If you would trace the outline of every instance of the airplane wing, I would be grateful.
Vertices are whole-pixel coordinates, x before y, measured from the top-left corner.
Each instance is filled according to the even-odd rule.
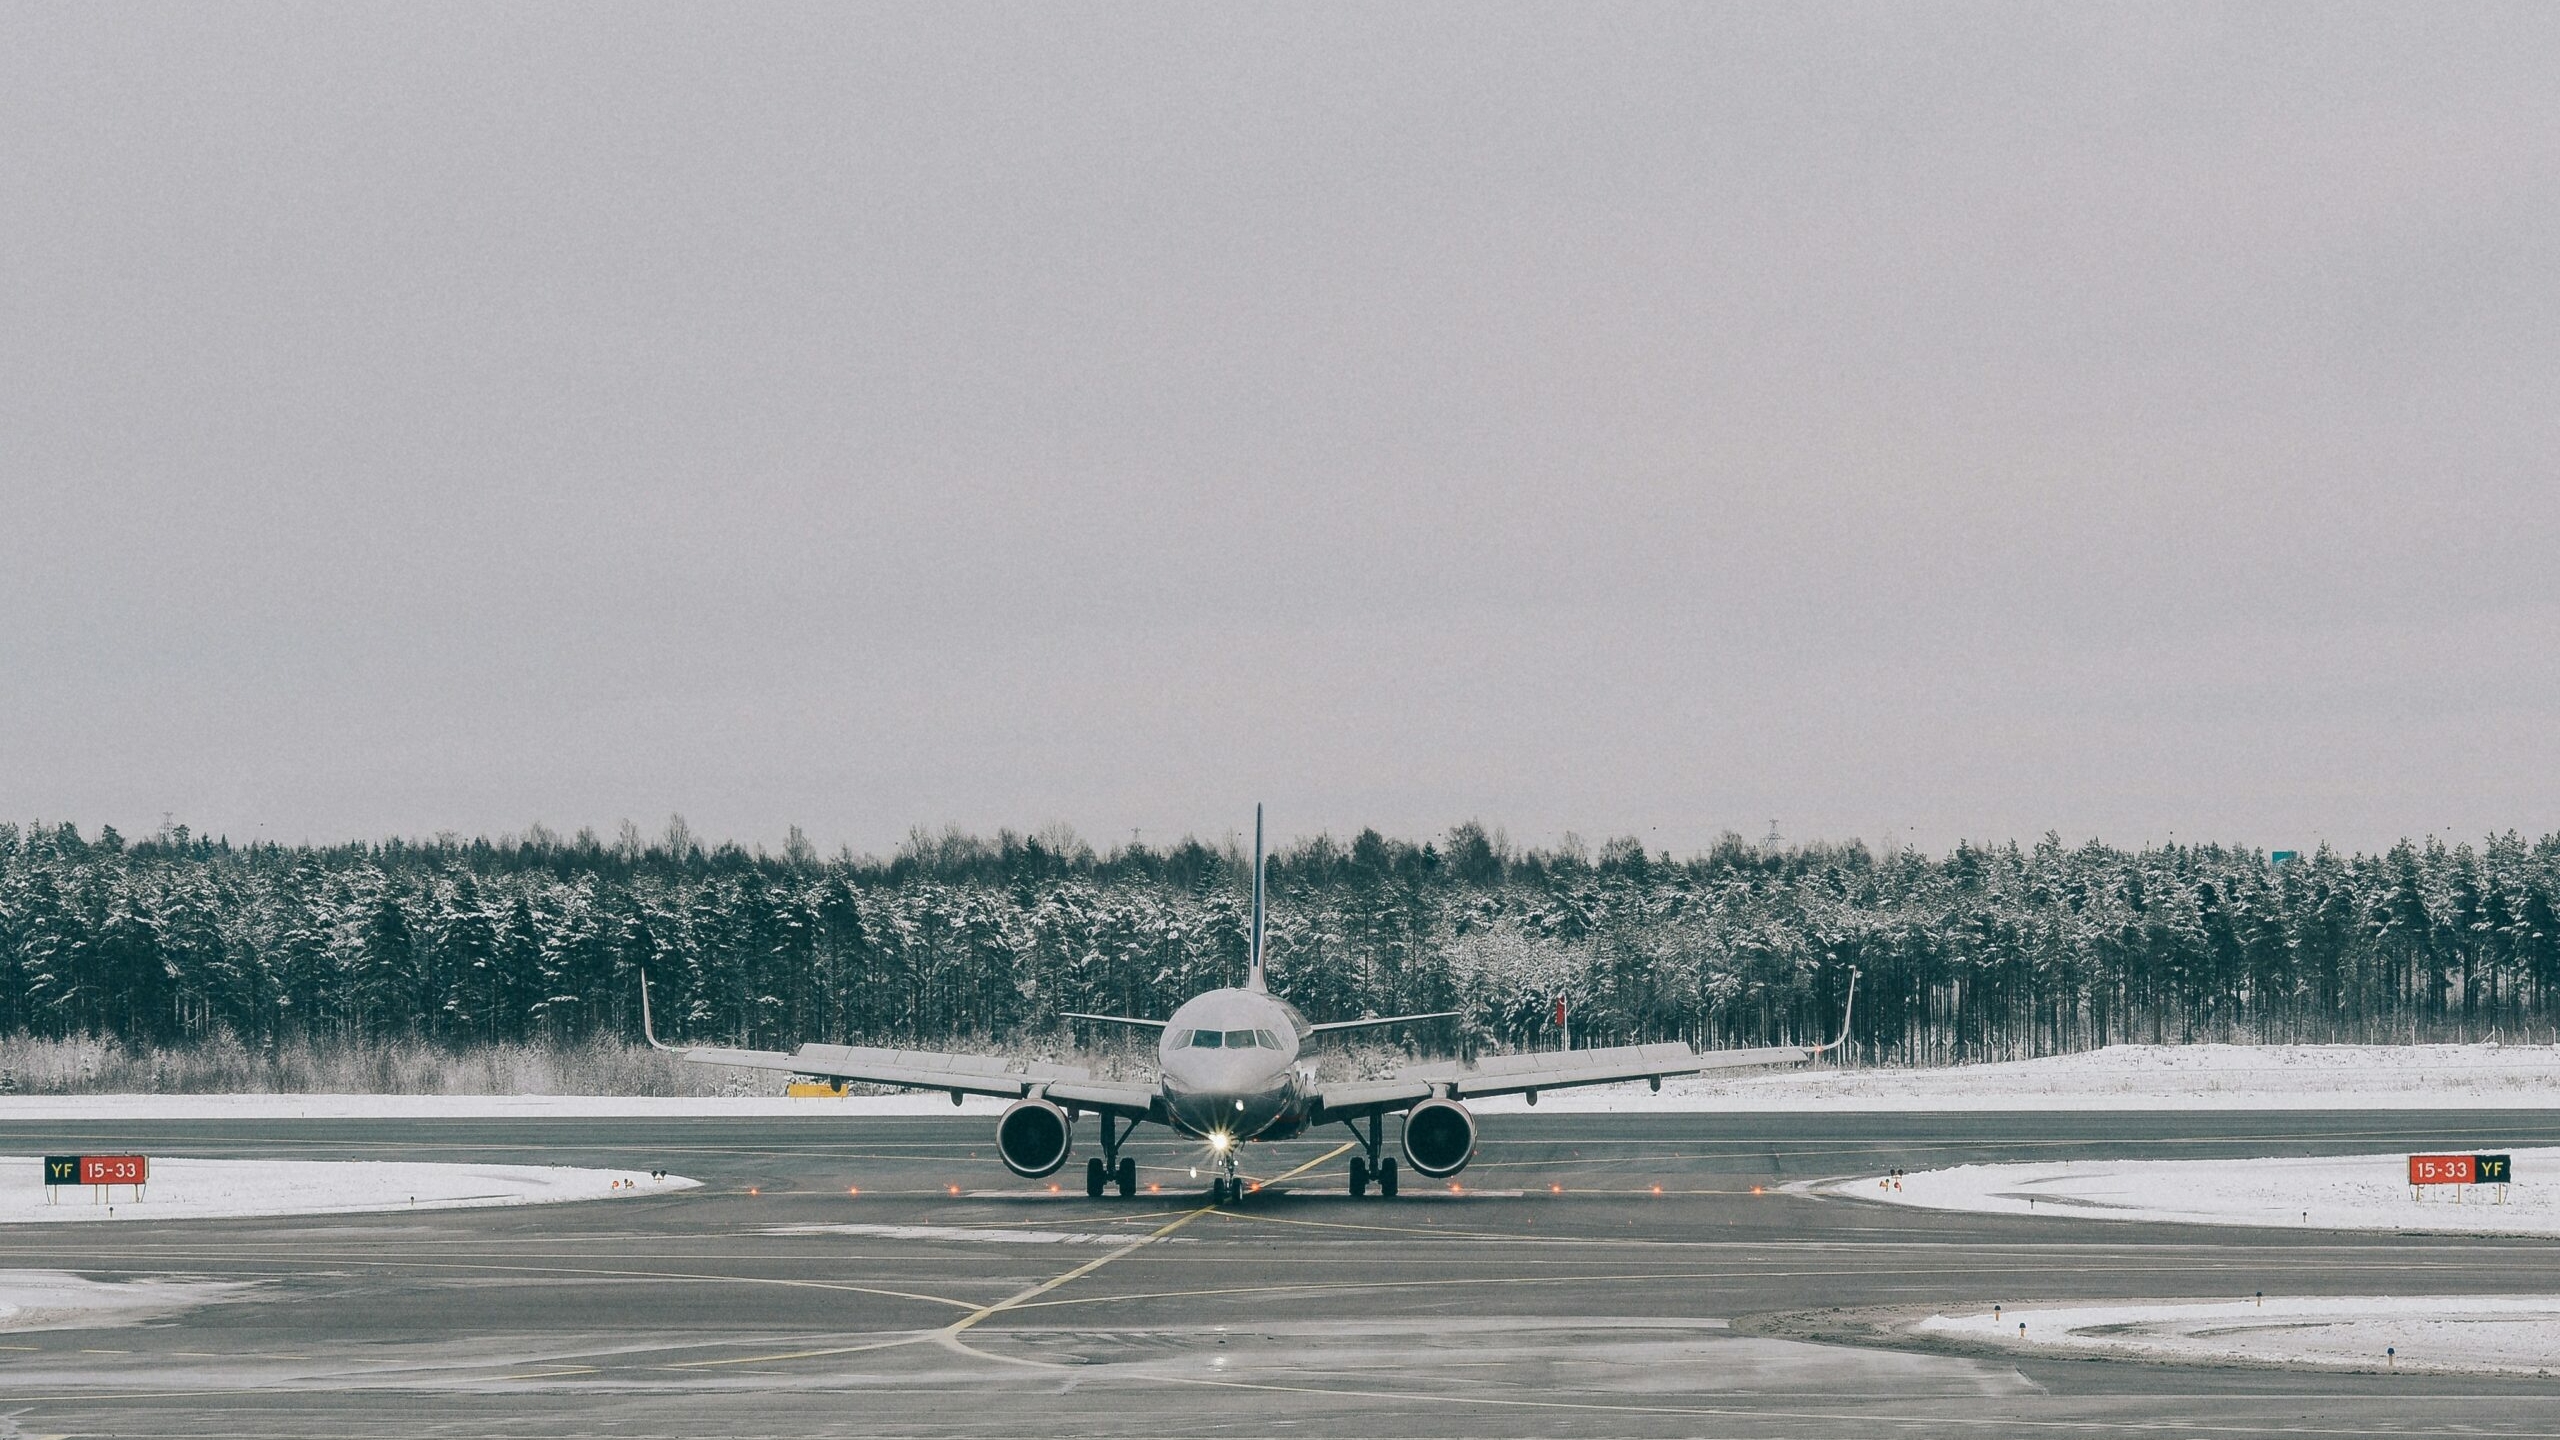
[[[1159,1094],[1154,1087],[1124,1082],[1079,1080],[1051,1083],[1044,1091],[1049,1098],[1073,1110],[1088,1110],[1132,1120],[1159,1119],[1156,1113]]]
[[[1123,1025],[1131,1027],[1161,1031],[1166,1027],[1167,1022],[1163,1020],[1111,1015],[1063,1012],[1061,1018],[1075,1020]]]
[[[782,1071],[816,1078],[976,1095],[1019,1098],[1030,1093],[1035,1085],[1090,1079],[1089,1070],[1010,1057],[809,1043],[789,1052],[709,1046],[657,1046],[694,1063]]]
[[[1405,1067],[1389,1080],[1348,1083],[1327,1088],[1319,1094],[1316,1124],[1407,1108],[1437,1092],[1459,1100],[1514,1094],[1534,1095],[1544,1090],[1641,1080],[1653,1081],[1710,1070],[1798,1064],[1840,1047],[1847,1037],[1857,975],[1853,969],[1839,1037],[1826,1045],[1752,1048],[1698,1052],[1680,1042],[1488,1057],[1470,1066],[1452,1062]]]
[[[1437,1012],[1428,1014],[1414,1014],[1315,1024],[1309,1027],[1310,1035],[1323,1035],[1360,1029],[1456,1018],[1460,1012]]]
[[[1146,1087],[1094,1080],[1087,1069],[1013,1057],[809,1043],[789,1052],[664,1044],[654,1035],[645,980],[642,987],[644,1035],[654,1048],[674,1053],[693,1063],[782,1071],[817,1078],[948,1092],[955,1103],[968,1094],[1018,1100],[1038,1090],[1064,1105],[1145,1119],[1152,1113],[1156,1094]]]

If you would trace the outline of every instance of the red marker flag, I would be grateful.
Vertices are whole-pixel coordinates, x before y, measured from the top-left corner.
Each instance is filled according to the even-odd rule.
[[[1555,1001],[1554,1022],[1559,1028],[1567,1022],[1567,1003],[1564,996],[1559,995]]]

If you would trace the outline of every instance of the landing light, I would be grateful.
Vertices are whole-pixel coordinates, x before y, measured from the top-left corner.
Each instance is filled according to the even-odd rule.
[[[1212,1149],[1221,1154],[1225,1153],[1230,1147],[1232,1141],[1228,1132],[1213,1132],[1209,1138]]]

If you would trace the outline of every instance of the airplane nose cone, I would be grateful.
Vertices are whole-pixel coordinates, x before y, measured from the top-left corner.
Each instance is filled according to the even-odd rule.
[[[1287,1108],[1290,1092],[1286,1072],[1273,1076],[1264,1066],[1229,1062],[1187,1067],[1167,1072],[1174,1092],[1168,1097],[1176,1119],[1185,1128],[1202,1135],[1222,1132],[1248,1139],[1270,1126]]]

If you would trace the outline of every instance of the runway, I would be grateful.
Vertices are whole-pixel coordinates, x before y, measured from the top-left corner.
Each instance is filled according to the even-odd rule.
[[[1347,1196],[1338,1136],[1250,1152],[1267,1189],[1230,1208],[1203,1205],[1191,1145],[1144,1129],[1131,1149],[1155,1195],[1088,1201],[1072,1164],[1063,1194],[1001,1170],[985,1120],[269,1121],[0,1125],[0,1150],[539,1162],[676,1171],[707,1183],[684,1194],[507,1210],[0,1230],[0,1268],[257,1283],[248,1293],[146,1325],[0,1332],[0,1435],[382,1436],[1477,1435],[2560,1436],[2560,1383],[2277,1371],[1943,1353],[1862,1343],[1853,1311],[2147,1296],[2560,1293],[2560,1242],[2180,1227],[1913,1211],[1780,1192],[1787,1182],[1885,1169],[2048,1157],[2169,1158],[2523,1147],[2560,1142],[2560,1112],[2447,1113],[1501,1116],[1487,1119],[1482,1155],[1455,1193],[1412,1185],[1395,1202]]]

